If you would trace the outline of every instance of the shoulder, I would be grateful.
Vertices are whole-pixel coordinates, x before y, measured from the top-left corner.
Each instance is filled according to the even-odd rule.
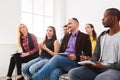
[[[55,40],[54,42],[54,46],[57,48],[60,47],[60,44],[58,40]]]
[[[83,37],[89,38],[89,35],[80,31],[79,32],[78,36]]]
[[[70,33],[68,33],[64,35],[64,37],[68,37],[72,34]]]
[[[32,36],[35,36],[36,37],[33,33],[28,33]]]
[[[33,33],[29,33],[29,36],[30,34],[32,38],[37,38]]]
[[[55,39],[54,44],[59,44],[59,42],[60,41],[56,40]]]
[[[33,40],[33,41],[37,40],[37,38],[34,34],[30,33],[28,33],[28,38]]]
[[[109,30],[107,30],[103,31],[100,35],[101,36],[103,36],[109,32]]]
[[[65,39],[65,42],[67,38],[68,40],[71,35],[71,33],[69,33],[65,35],[64,36],[62,40],[63,43]]]

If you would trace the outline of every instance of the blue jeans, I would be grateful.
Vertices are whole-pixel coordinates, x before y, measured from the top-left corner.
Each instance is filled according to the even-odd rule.
[[[45,58],[40,56],[40,57],[34,59],[30,61],[24,65],[23,64],[22,70],[23,74],[28,78],[32,78],[30,77],[37,72],[44,64],[48,62],[49,59]]]
[[[48,80],[59,80],[59,77],[64,73],[66,73],[64,71],[59,68],[57,68],[53,70],[48,76]]]
[[[68,57],[63,56],[59,55],[56,55],[50,59],[39,71],[32,76],[32,80],[45,80],[46,77],[51,74],[51,72],[55,70],[57,68],[59,68],[64,71],[67,72],[71,69],[78,66],[77,62],[75,61],[70,60]],[[56,79],[51,79],[54,80]]]
[[[68,75],[70,79],[71,80],[120,80],[120,71],[112,69],[109,69],[102,72],[98,72],[101,70],[95,70],[85,67],[77,67],[79,68],[75,68],[69,71]]]

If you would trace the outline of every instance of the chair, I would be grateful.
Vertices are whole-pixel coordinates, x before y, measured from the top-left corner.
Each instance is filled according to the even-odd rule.
[[[69,80],[68,74],[66,73],[64,74],[62,74],[59,79],[60,80]]]

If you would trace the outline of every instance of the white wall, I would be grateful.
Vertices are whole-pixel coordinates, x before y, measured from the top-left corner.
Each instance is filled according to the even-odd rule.
[[[1,21],[0,26],[1,24],[0,30],[0,34],[1,32],[0,37],[1,37],[0,40],[0,54],[1,52],[0,61],[0,77],[6,76],[8,68],[9,63],[10,55],[16,51],[17,47],[17,31],[18,25],[21,21],[20,22],[21,14],[21,0],[0,0],[0,11],[1,9],[0,13],[1,11],[0,15],[1,13],[0,18],[0,23]],[[57,35],[62,35],[61,33],[62,29],[61,31],[62,26],[65,24],[65,8],[64,8],[66,3],[65,2],[67,1],[63,0],[55,0],[54,4],[56,5],[54,7],[55,11],[55,15],[54,13],[55,17],[54,16],[55,20],[54,20],[57,31]],[[42,39],[38,39],[39,43],[41,40]]]
[[[15,52],[17,48],[17,45],[13,44],[0,44],[0,55],[1,53],[0,60],[0,77],[6,76],[7,75],[8,67],[10,59],[12,53],[16,53]]]
[[[120,9],[120,4],[119,6],[120,1],[118,0],[112,0],[114,1],[106,0],[73,0],[55,0],[55,7],[54,5],[55,11],[55,22],[54,20],[55,24],[57,33],[58,36],[59,34],[62,38],[62,26],[67,23],[68,18],[75,17],[80,21],[80,30],[83,31],[84,31],[84,27],[86,23],[90,23],[94,24],[96,30],[98,34],[102,32],[101,31],[105,30],[104,29],[101,23],[102,18],[105,10],[106,9],[110,7],[118,7],[116,8]],[[16,35],[17,31],[18,25],[20,23],[21,11],[21,0],[0,0],[0,34],[0,54],[1,52],[0,61],[0,77],[3,76],[5,76],[7,72],[10,55],[10,54],[14,53],[17,48],[17,44],[16,46],[17,40],[16,41],[17,33]]]
[[[66,0],[53,0],[55,1],[54,4],[55,4],[54,8],[55,12],[54,13],[55,17],[54,18],[54,22],[55,24],[54,25],[56,29],[56,33],[57,33],[59,39],[61,39],[62,35],[63,37],[62,31],[63,33],[63,27],[66,23]]]
[[[80,23],[80,30],[84,32],[85,32],[85,28],[84,30],[85,24],[90,23],[92,23],[95,27],[95,29],[98,34],[99,35],[104,29],[103,25],[102,25],[101,21],[103,17],[104,11],[108,8],[114,7],[120,9],[120,0],[67,0],[66,3],[66,19],[73,17],[79,18],[78,19]]]
[[[0,34],[1,32],[0,37],[0,43],[3,43],[1,44],[6,43],[10,43],[8,44],[12,43],[16,43],[16,39],[17,27],[20,22],[20,13],[21,15],[20,10],[21,10],[20,5],[20,3],[21,5],[20,0],[11,0],[13,1],[9,0],[0,0]]]
[[[17,33],[16,35],[18,26],[19,22],[20,23],[21,7],[20,8],[21,3],[20,1],[22,0],[0,0],[0,55],[1,53],[0,58],[0,77],[7,74],[8,65],[9,61],[10,54],[14,53],[16,49],[17,45],[16,47],[17,39],[16,41],[17,37]]]

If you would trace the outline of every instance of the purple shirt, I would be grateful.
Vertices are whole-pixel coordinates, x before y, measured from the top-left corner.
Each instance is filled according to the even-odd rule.
[[[67,49],[66,47],[65,53],[70,54],[70,53],[75,54],[75,45],[77,37],[79,31],[78,30],[75,34],[70,36],[68,44],[67,45]]]

